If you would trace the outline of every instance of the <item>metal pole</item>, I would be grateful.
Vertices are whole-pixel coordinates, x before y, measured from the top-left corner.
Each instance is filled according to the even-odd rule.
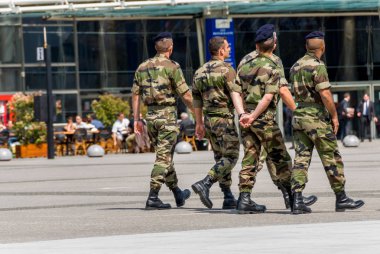
[[[52,79],[51,60],[51,54],[50,47],[47,42],[46,27],[44,27],[44,46],[45,62],[46,66],[47,84],[47,135],[48,155],[48,159],[54,159],[54,141],[53,120],[54,105],[53,104],[52,83]]]

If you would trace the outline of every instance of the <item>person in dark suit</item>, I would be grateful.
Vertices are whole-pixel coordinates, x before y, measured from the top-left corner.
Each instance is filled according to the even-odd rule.
[[[370,131],[370,126],[373,119],[377,123],[377,119],[375,115],[374,103],[371,101],[369,96],[366,92],[366,94],[364,94],[363,99],[359,105],[357,109],[357,116],[359,117],[360,121],[360,137],[362,142],[363,142],[367,135],[368,132],[369,134],[369,140],[371,143],[372,139]]]
[[[346,92],[348,93],[344,93],[344,99],[339,103],[338,110],[339,125],[340,131],[340,136],[339,134],[341,141],[342,141],[349,131],[348,132],[348,127],[350,127],[348,124],[349,122],[352,118],[354,115],[352,114],[354,113],[349,111],[350,93]]]

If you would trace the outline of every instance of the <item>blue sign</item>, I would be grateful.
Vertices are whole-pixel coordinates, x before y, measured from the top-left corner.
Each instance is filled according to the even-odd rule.
[[[209,61],[211,57],[210,53],[208,49],[208,42],[212,37],[217,36],[226,37],[231,49],[229,58],[228,58],[224,60],[232,65],[232,67],[236,68],[235,56],[234,41],[234,24],[232,19],[220,19],[215,18],[211,19],[206,19],[206,41],[205,45],[206,45],[205,49],[206,53],[206,61]]]

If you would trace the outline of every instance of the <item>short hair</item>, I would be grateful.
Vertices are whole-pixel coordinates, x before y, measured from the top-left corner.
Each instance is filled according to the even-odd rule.
[[[344,98],[350,97],[350,93],[349,92],[345,92],[344,94]]]
[[[185,112],[182,112],[180,116],[182,120],[183,119],[186,119],[190,116]]]
[[[265,53],[273,50],[275,45],[275,40],[276,39],[273,38],[263,41],[257,43],[258,47],[260,51]]]
[[[164,38],[155,42],[155,48],[158,53],[163,53],[168,52],[170,48],[173,44],[173,40],[170,38]]]
[[[224,45],[224,41],[226,40],[226,37],[214,36],[216,37],[212,37],[209,41],[208,46],[210,54],[214,56],[215,54],[216,56],[220,48]]]

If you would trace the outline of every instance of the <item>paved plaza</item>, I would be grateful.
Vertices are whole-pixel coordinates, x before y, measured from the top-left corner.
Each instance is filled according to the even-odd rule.
[[[128,154],[108,155],[102,158],[89,158],[84,156],[68,157],[59,157],[53,160],[42,159],[14,159],[9,162],[0,162],[0,253],[92,253],[214,253],[248,252],[263,253],[380,253],[380,141],[371,142],[366,141],[357,148],[341,148],[347,181],[347,193],[354,198],[364,199],[366,203],[364,207],[358,210],[341,213],[334,212],[335,198],[330,188],[320,161],[315,151],[309,172],[309,180],[304,195],[315,194],[320,199],[312,206],[313,214],[295,216],[285,209],[281,193],[274,186],[265,167],[259,174],[253,196],[258,203],[266,205],[268,210],[263,214],[239,215],[234,211],[221,209],[223,197],[217,184],[213,186],[211,196],[215,207],[211,210],[205,208],[194,193],[183,208],[176,208],[165,211],[144,211],[144,207],[149,189],[149,178],[155,154]],[[175,155],[175,163],[181,188],[190,188],[191,184],[204,177],[206,173],[213,163],[213,156],[211,151],[201,151],[189,154]],[[175,205],[173,197],[166,187],[163,187],[160,195],[163,201]],[[239,162],[233,173],[233,192],[238,196],[237,180],[242,156],[242,150]],[[295,150],[290,150],[293,158]]]

